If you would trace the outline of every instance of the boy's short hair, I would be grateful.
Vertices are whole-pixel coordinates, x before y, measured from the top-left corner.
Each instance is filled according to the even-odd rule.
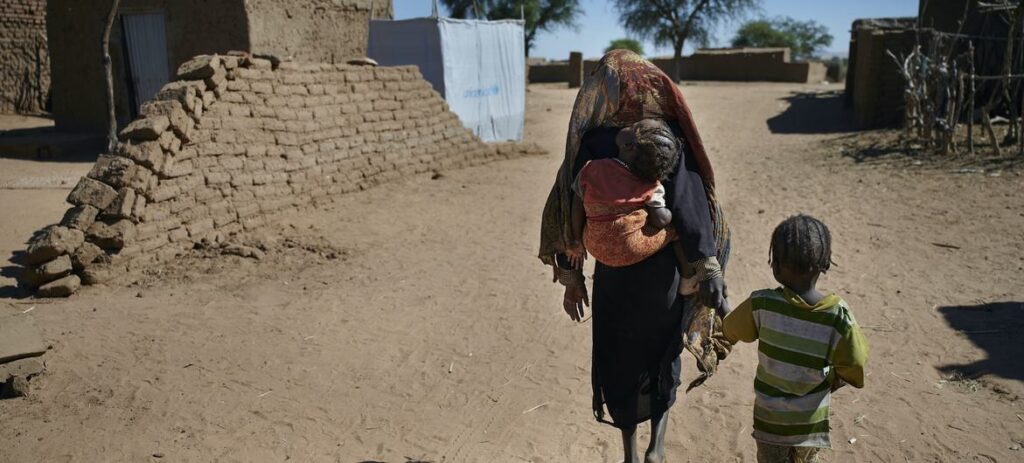
[[[779,265],[801,273],[824,273],[828,271],[833,263],[831,259],[831,233],[825,224],[816,218],[803,214],[799,214],[788,218],[778,225],[773,232],[769,252],[770,263]]]
[[[662,120],[657,120],[653,127],[638,124],[634,125],[637,149],[637,156],[630,167],[634,174],[643,181],[650,182],[665,180],[675,167],[678,161],[680,146],[680,142],[666,122]]]

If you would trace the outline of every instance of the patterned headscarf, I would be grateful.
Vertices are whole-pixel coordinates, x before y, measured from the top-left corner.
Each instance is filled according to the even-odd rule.
[[[722,250],[727,232],[714,196],[714,173],[691,113],[679,88],[673,80],[653,64],[629,50],[614,50],[607,53],[584,81],[576,99],[569,123],[565,155],[543,212],[539,257],[546,263],[553,264],[555,254],[564,252],[567,243],[573,240],[570,217],[574,171],[583,135],[589,130],[598,127],[625,127],[644,119],[660,119],[677,122],[707,190],[720,251]]]

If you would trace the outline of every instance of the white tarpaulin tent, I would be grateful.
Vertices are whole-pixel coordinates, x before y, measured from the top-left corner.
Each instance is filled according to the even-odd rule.
[[[446,100],[451,110],[457,114],[465,126],[471,129],[484,141],[522,140],[525,108],[525,59],[523,22],[516,20],[490,21],[440,18],[422,18],[399,21],[375,20],[370,22],[368,56],[384,66],[417,65],[423,75]]]

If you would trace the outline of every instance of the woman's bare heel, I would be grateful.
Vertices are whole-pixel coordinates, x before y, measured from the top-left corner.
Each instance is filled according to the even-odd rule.
[[[664,443],[667,429],[668,419],[667,411],[659,415],[652,417],[651,424],[651,440],[645,455],[645,463],[665,463],[665,448]]]

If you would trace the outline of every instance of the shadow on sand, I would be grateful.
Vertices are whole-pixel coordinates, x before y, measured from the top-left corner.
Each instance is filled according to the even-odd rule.
[[[940,366],[939,370],[950,374],[959,372],[970,377],[977,377],[981,375],[992,375],[1011,380],[1024,381],[1024,342],[1021,342],[1021,333],[1024,327],[1024,302],[1000,302],[973,306],[946,306],[938,309],[952,328],[964,334],[978,347],[987,353],[987,358],[967,364],[956,365],[952,364]]]
[[[868,146],[844,151],[842,155],[851,159],[857,163],[861,163],[876,160],[893,156],[906,154],[906,151],[896,144],[888,144],[884,142],[873,142]]]
[[[6,130],[0,131],[0,158],[23,159],[44,162],[94,162],[99,154],[107,149],[105,139],[101,136],[85,133],[61,132],[52,127],[34,127]]]
[[[401,463],[434,463],[434,462],[426,460],[410,459],[407,459]],[[386,462],[374,460],[364,460],[362,461],[357,462],[360,463],[388,463]]]
[[[825,92],[793,92],[790,96],[780,99],[789,103],[789,107],[783,112],[767,120],[768,127],[773,134],[823,134],[851,132],[855,130],[852,115],[843,105],[843,92],[838,90]]]
[[[21,264],[24,251],[17,251],[12,254],[7,263],[9,265],[0,266],[0,276],[17,281],[23,269]],[[28,295],[24,288],[13,285],[0,285],[0,299],[19,299],[27,297]]]

